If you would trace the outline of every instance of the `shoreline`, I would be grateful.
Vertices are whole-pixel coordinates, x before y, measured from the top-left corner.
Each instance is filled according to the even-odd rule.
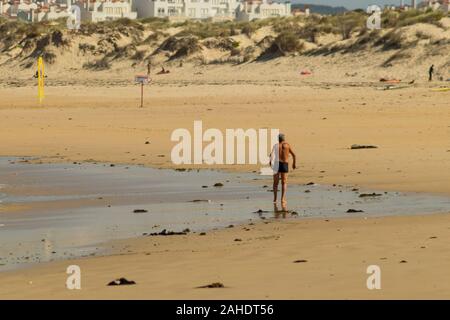
[[[12,199],[6,205],[15,207],[17,212],[12,214],[5,207],[0,221],[7,225],[6,231],[16,227],[21,233],[20,241],[29,244],[16,247],[8,237],[1,238],[5,243],[3,253],[16,252],[2,261],[7,270],[22,268],[31,263],[41,263],[85,257],[109,255],[111,251],[111,243],[119,239],[129,240],[165,230],[176,232],[197,233],[226,228],[230,225],[239,226],[252,222],[286,216],[290,218],[308,219],[365,218],[391,216],[438,214],[450,211],[449,197],[427,193],[384,192],[380,190],[339,185],[314,185],[290,183],[287,208],[272,207],[269,200],[271,193],[266,193],[267,179],[254,173],[225,172],[218,169],[198,169],[179,172],[175,169],[151,169],[131,164],[110,166],[100,163],[76,163],[46,164],[33,157],[0,158],[0,170],[4,169],[6,188],[4,193]],[[206,182],[221,181],[225,183],[224,189],[204,189]],[[151,184],[163,177],[167,186],[160,190],[152,189]],[[14,178],[7,178],[10,173],[18,174],[24,187],[18,188]],[[57,191],[51,185],[63,182],[69,193]],[[71,229],[78,229],[89,241],[76,242],[77,235]],[[58,224],[58,220],[62,221],[70,216],[71,228],[66,228]],[[208,199],[208,205],[194,205],[192,199]],[[167,198],[159,198],[166,193],[178,194],[176,202]],[[144,215],[128,215],[137,208],[143,208]],[[32,218],[31,222],[20,221],[21,214]],[[49,256],[45,247],[50,244],[54,252]],[[238,196],[237,190],[245,190],[247,197]],[[186,190],[186,183],[180,182],[185,180],[192,189]],[[108,181],[115,182],[116,186],[110,186]],[[96,177],[93,181],[89,178],[92,174]],[[119,196],[116,192],[120,190],[124,193]],[[174,185],[174,179],[182,179]],[[96,224],[104,219],[106,223]],[[170,212],[171,218],[164,217]],[[113,224],[106,222],[113,219]],[[146,190],[143,195],[140,190]]]
[[[367,213],[349,215],[344,213],[320,216],[308,214],[306,215],[301,214],[301,216],[290,214],[300,208],[289,206],[292,210],[276,212],[270,212],[269,217],[263,216],[268,220],[254,219],[240,219],[243,220],[232,224],[236,228],[243,227],[249,223],[258,225],[275,222],[278,219],[286,219],[291,222],[295,221],[322,220],[332,220],[357,221],[363,219],[371,219],[397,217],[432,216],[441,215],[448,212],[442,209],[440,212],[434,212],[401,213],[402,210],[408,211],[408,209],[401,209],[397,212],[390,211],[385,214],[374,214],[367,215]],[[44,261],[30,264],[24,263],[14,266],[10,266],[7,270],[1,272],[11,272],[24,270],[54,263],[61,263],[79,259],[84,259],[92,257],[99,258],[97,257],[115,256],[121,253],[114,248],[114,244],[119,243],[125,244],[132,243],[148,236],[144,235],[139,235],[122,237],[90,243],[84,246],[91,248],[97,247],[92,253],[78,256],[73,256],[57,257],[53,258],[49,261]],[[227,229],[227,224],[220,226],[214,226],[197,229],[187,232],[187,235],[197,235],[202,232],[222,232]],[[8,160],[15,163],[27,160],[22,166],[34,165],[37,163],[43,164],[38,158],[30,159],[33,157],[19,157]],[[341,186],[321,185],[319,190],[314,190],[314,193],[319,192],[323,192],[327,189],[337,188],[340,190],[353,188],[355,186]],[[361,194],[373,192],[381,192],[380,195],[384,193],[379,190],[358,188],[356,194]],[[231,173],[218,169],[196,169],[202,171],[204,170],[228,174],[236,176],[236,172]],[[394,198],[400,196],[414,196],[416,193],[410,193],[392,192]],[[438,196],[437,194],[429,193],[417,193],[420,197],[427,196]],[[264,180],[257,181],[249,180],[245,184],[250,184],[257,183],[262,184]],[[24,202],[22,206],[32,207],[33,203]],[[104,167],[105,163],[95,163],[94,166]],[[302,186],[292,182],[291,186],[297,188]],[[18,205],[10,204],[14,208],[20,213]],[[132,164],[126,164],[127,167],[136,167]],[[370,201],[362,206],[366,209]],[[161,170],[175,170],[175,167]],[[71,166],[71,163],[61,163],[67,165]],[[295,192],[291,197],[298,196]],[[181,230],[167,230],[170,231],[182,231]],[[77,163],[77,165],[83,165],[83,163]],[[50,168],[53,163],[49,163]],[[4,210],[3,213],[9,213]],[[152,230],[158,232],[160,228],[157,230]],[[347,205],[344,209],[351,205]],[[57,240],[54,238],[52,242]],[[148,206],[143,205],[148,209]],[[115,203],[121,202],[113,201]],[[283,218],[284,215],[288,216]]]

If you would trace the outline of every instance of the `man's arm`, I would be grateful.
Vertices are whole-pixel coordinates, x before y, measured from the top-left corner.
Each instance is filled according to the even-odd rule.
[[[293,169],[296,169],[296,156],[294,152],[290,146],[289,151],[289,153],[292,155],[293,159]]]

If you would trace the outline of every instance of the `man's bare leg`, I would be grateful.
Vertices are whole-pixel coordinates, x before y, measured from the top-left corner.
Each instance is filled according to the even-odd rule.
[[[286,200],[287,182],[287,173],[281,173],[282,192],[281,199],[282,204],[286,204],[287,201]]]
[[[273,188],[274,198],[273,202],[276,203],[277,201],[277,196],[279,180],[279,174],[277,173],[273,175]]]

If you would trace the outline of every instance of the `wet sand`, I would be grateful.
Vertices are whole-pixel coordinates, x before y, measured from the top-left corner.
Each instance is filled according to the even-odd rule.
[[[16,206],[16,211],[9,214],[5,211],[0,218],[1,231],[0,236],[0,271],[49,261],[115,253],[114,246],[109,243],[113,240],[145,236],[165,230],[185,233],[206,231],[279,217],[287,217],[291,219],[314,218],[361,217],[441,213],[450,212],[450,197],[419,193],[384,192],[339,185],[329,186],[310,183],[303,185],[294,185],[289,188],[289,202],[287,206],[274,206],[268,200],[272,195],[269,185],[271,180],[256,173],[234,174],[205,169],[180,171],[167,169],[155,169],[138,166],[111,165],[86,163],[34,164],[29,162],[33,159],[22,158],[8,159],[0,158],[0,179],[3,183],[0,190],[1,205]]]
[[[105,87],[48,87],[45,110],[35,104],[34,87],[0,89],[2,96],[7,95],[10,99],[0,101],[1,156],[38,156],[44,162],[100,161],[105,163],[140,164],[155,167],[174,168],[170,161],[170,133],[177,128],[192,128],[193,120],[202,120],[206,128],[282,128],[299,155],[300,168],[291,174],[291,183],[303,184],[313,181],[321,185],[341,184],[359,188],[395,192],[410,191],[450,195],[450,125],[448,113],[448,94],[430,92],[429,88],[423,87],[381,92],[369,87],[331,86],[262,85],[221,86],[205,85],[150,87],[151,98],[141,110],[137,108],[136,87],[123,87],[112,90]],[[285,221],[255,224],[246,231],[241,227],[206,233],[206,237],[197,235],[166,237],[150,237],[125,241],[119,254],[73,261],[83,267],[83,290],[76,292],[64,289],[67,261],[44,264],[32,269],[0,273],[0,297],[5,298],[21,297],[30,298],[283,298],[448,298],[450,267],[447,252],[449,215],[418,216],[370,218],[289,219]],[[382,291],[370,291],[365,287],[366,267],[370,264],[379,264],[383,272]],[[137,286],[106,288],[106,283],[122,275],[138,282]],[[198,286],[217,281],[223,282],[228,289],[193,289]],[[378,150],[349,150],[354,143],[378,145]],[[251,172],[257,168],[245,166],[223,167],[232,171]],[[307,259],[308,263],[292,263],[299,259]]]

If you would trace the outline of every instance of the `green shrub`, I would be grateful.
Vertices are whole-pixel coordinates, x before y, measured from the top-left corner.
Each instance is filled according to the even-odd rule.
[[[304,47],[304,44],[300,41],[298,36],[292,32],[287,31],[289,32],[283,32],[281,33],[275,38],[274,43],[280,53],[284,54],[301,51]]]

